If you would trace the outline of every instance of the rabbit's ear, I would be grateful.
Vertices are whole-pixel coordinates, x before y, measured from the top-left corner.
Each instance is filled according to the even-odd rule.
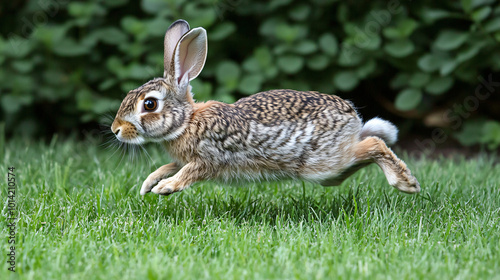
[[[179,41],[176,47],[174,55],[174,61],[175,69],[170,69],[174,71],[174,76],[179,86],[184,86],[199,75],[205,63],[207,54],[207,37],[206,30],[200,27],[191,30],[184,35]]]
[[[182,36],[188,32],[190,28],[188,23],[184,20],[180,19],[170,25],[170,26],[166,32],[164,40],[164,79],[171,70],[172,61],[175,49],[178,43]]]

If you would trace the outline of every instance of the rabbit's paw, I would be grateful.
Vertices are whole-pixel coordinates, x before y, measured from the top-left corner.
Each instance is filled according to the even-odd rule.
[[[412,175],[406,175],[404,179],[397,182],[394,186],[396,188],[400,191],[403,192],[411,194],[418,193],[420,192],[420,185],[416,178]]]
[[[182,190],[183,189],[181,182],[176,181],[173,177],[169,177],[171,178],[164,179],[160,181],[159,181],[157,185],[151,189],[151,192],[161,195],[168,195]]]
[[[147,179],[143,182],[140,192],[141,195],[145,195],[146,193],[150,192],[153,187],[162,179],[158,177],[153,173],[149,175]]]

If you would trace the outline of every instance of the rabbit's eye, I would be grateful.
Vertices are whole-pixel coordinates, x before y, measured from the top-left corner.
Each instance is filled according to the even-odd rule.
[[[157,107],[157,100],[153,98],[149,98],[144,101],[144,109],[147,111],[152,111],[156,109]]]

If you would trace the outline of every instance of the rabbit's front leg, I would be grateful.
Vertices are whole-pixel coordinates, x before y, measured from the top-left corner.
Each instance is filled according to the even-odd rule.
[[[173,176],[169,178],[161,180],[151,191],[151,192],[162,195],[167,195],[171,194],[175,192],[179,192],[188,187],[195,182],[206,179],[208,173],[203,165],[192,162],[190,162],[183,167]]]
[[[151,191],[151,190],[157,183],[178,171],[179,171],[180,168],[178,164],[174,162],[170,163],[162,166],[148,176],[146,180],[143,182],[140,193],[141,195],[145,195],[147,193]]]

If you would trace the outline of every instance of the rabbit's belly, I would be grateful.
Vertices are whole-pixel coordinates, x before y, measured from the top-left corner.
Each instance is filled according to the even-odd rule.
[[[203,153],[202,157],[208,160],[210,164],[225,167],[224,177],[257,179],[261,178],[270,179],[289,177],[318,181],[333,177],[342,172],[343,168],[353,160],[351,149],[359,140],[360,125],[356,125],[357,119],[347,120],[342,130],[319,131],[316,126],[308,124],[292,123],[285,123],[272,127],[262,125],[255,122],[250,124],[249,133],[237,134],[223,137],[218,140],[214,138],[202,140],[199,144],[199,149]]]

